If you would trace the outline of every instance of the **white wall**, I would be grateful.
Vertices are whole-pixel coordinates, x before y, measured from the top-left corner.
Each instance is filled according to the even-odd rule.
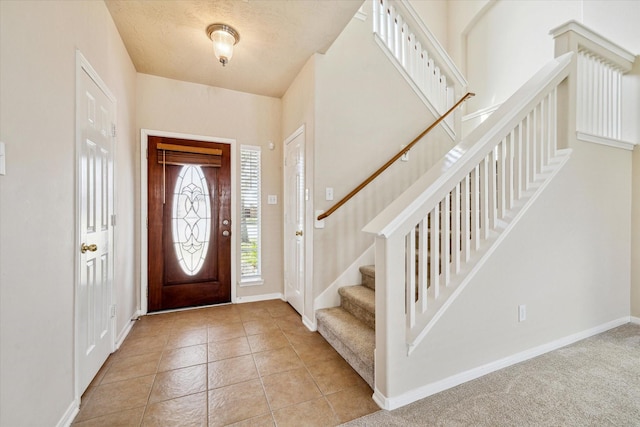
[[[137,128],[196,135],[235,139],[234,158],[238,161],[240,145],[256,145],[262,147],[262,240],[264,247],[262,254],[262,272],[264,284],[259,286],[237,287],[237,297],[245,297],[283,292],[282,194],[282,160],[281,103],[279,99],[142,74],[138,74],[137,85]],[[266,199],[269,194],[278,195],[278,205],[268,205]],[[240,199],[238,194],[236,212],[240,213]],[[274,151],[267,148],[270,141],[275,145]],[[235,275],[239,281],[239,258]],[[241,247],[238,234],[236,240],[237,248]],[[237,167],[238,183],[240,170],[238,162]],[[239,223],[239,217],[232,219]]]
[[[476,92],[476,97],[469,101],[466,112],[470,113],[502,102],[553,57],[553,39],[548,33],[552,29],[572,19],[580,22],[625,48],[636,53],[640,51],[640,36],[636,25],[640,19],[640,2],[631,0],[613,1],[574,0],[558,1],[539,0],[533,1],[512,1],[506,0],[482,1],[455,0],[448,2],[448,49],[455,62],[459,64],[469,83],[469,90]]]
[[[0,6],[0,137],[7,145],[7,175],[0,178],[0,426],[55,426],[72,406],[74,398],[74,259],[77,248],[75,240],[75,105],[76,47],[82,52],[117,98],[116,184],[117,188],[116,271],[114,287],[118,309],[116,336],[125,327],[135,310],[136,302],[135,291],[134,210],[135,144],[134,113],[135,71],[104,3],[68,1],[26,2],[1,1]]]
[[[578,16],[581,10],[579,1],[507,1],[501,0],[496,2],[481,15],[477,19],[467,34],[464,71],[469,83],[469,89],[476,93],[476,97],[470,100],[467,106],[467,113],[502,103],[530,78],[538,70],[554,57],[554,41],[548,34],[550,30]]]
[[[316,62],[315,174],[313,194],[315,209],[326,210],[348,193],[388,160],[433,122],[434,118],[375,42],[372,31],[371,2],[365,2],[366,21],[352,20],[325,55],[317,55]],[[453,144],[441,128],[437,128],[412,150],[409,162],[398,162],[355,197],[325,220],[325,229],[314,229],[314,296],[318,295],[327,287],[373,243],[373,238],[360,230],[392,200],[441,157]],[[325,190],[328,186],[334,189],[334,201],[325,201]]]

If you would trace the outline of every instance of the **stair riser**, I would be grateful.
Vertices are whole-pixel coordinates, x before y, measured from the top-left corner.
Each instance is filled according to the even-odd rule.
[[[375,276],[368,275],[364,274],[362,274],[362,284],[373,290],[375,290]]]
[[[333,333],[323,322],[319,321],[317,325],[318,327],[318,331],[326,340],[368,384],[373,390],[374,386],[374,365],[370,366],[363,361],[337,338]]]
[[[375,311],[373,314],[364,308],[354,303],[348,298],[341,296],[341,306],[347,311],[367,325],[367,326],[375,330]]]

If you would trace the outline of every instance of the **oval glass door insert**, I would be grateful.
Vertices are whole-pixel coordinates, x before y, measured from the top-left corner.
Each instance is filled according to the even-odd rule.
[[[172,237],[177,259],[183,271],[190,276],[196,275],[203,265],[209,245],[211,230],[211,209],[209,192],[206,179],[200,166],[184,165],[176,181],[172,210]]]

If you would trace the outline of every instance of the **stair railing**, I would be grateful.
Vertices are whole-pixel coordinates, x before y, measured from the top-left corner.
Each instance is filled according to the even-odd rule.
[[[403,342],[406,347],[406,355],[411,353],[466,285],[523,209],[568,159],[569,150],[558,150],[558,97],[559,85],[567,78],[573,63],[574,53],[567,53],[548,64],[490,117],[365,227],[363,231],[376,234],[376,360],[392,362],[397,356],[391,356]],[[392,365],[376,367],[376,379],[379,369],[388,369]]]
[[[325,219],[351,199],[399,159],[408,152],[427,134],[443,121],[465,101],[469,98],[475,96],[475,94],[468,92],[456,103],[447,111],[402,149],[394,156],[349,193],[337,202],[325,212],[316,217],[318,221]]]
[[[441,115],[453,105],[456,98],[467,88],[467,82],[443,47],[425,25],[409,2],[405,0],[373,0],[373,20],[375,39],[385,53],[403,75],[412,85],[425,104],[435,116]],[[455,140],[455,128],[454,117],[450,116],[444,122],[444,130]]]

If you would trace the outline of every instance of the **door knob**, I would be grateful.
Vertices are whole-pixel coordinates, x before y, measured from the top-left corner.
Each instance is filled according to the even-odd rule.
[[[295,235],[298,236],[303,236],[303,231],[301,230],[299,230],[295,232]]]
[[[224,230],[222,233],[222,234],[224,237],[228,237],[230,234],[231,233],[227,230]]]
[[[93,252],[97,251],[97,245],[95,244],[87,245],[84,243],[82,243],[81,246],[81,253],[85,253],[88,251]]]

